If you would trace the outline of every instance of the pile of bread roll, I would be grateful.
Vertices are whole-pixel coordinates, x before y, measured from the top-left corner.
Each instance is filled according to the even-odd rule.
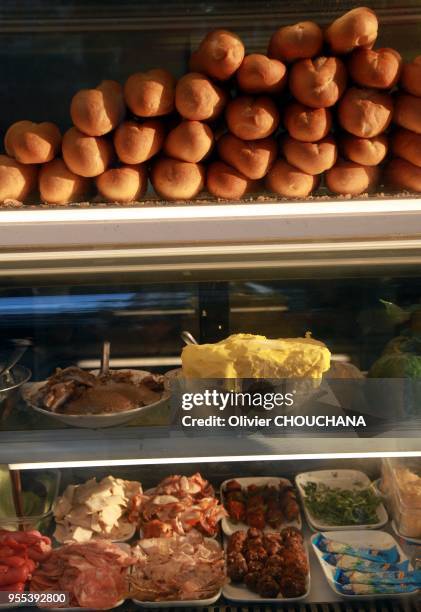
[[[329,192],[351,197],[374,190],[378,186],[421,193],[421,55],[405,64],[397,51],[390,48],[373,49],[378,33],[378,19],[371,9],[359,6],[332,22],[324,31],[315,23],[307,21],[279,28],[270,39],[266,54],[254,53],[246,55],[243,41],[234,33],[220,29],[208,33],[190,59],[189,72],[177,81],[165,68],[132,74],[123,86],[113,81],[102,81],[96,88],[78,91],[71,101],[70,112],[73,126],[62,135],[55,124],[19,121],[9,128],[4,140],[5,154],[0,156],[0,203],[10,199],[24,201],[31,196],[49,204],[62,205],[98,197],[101,201],[128,203],[143,200],[149,180],[160,199],[190,201],[204,191],[219,199],[238,200],[249,194],[265,191],[286,198],[305,198],[317,190],[323,181]]]

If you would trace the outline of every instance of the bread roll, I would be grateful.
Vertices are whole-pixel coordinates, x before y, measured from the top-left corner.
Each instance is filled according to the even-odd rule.
[[[114,135],[114,144],[117,155],[121,162],[128,164],[140,164],[148,160],[161,150],[165,137],[165,129],[160,119],[148,119],[140,123],[132,121],[125,121],[118,127]]]
[[[111,202],[126,203],[137,201],[145,194],[147,188],[148,176],[147,169],[145,164],[124,166],[113,168],[107,170],[96,178],[96,185],[99,192],[105,199]]]
[[[294,139],[288,136],[284,140],[282,144],[283,153],[288,163],[308,174],[315,175],[320,174],[332,167],[335,163],[337,158],[337,148],[333,138],[329,136],[316,143],[304,142]]]
[[[345,134],[341,139],[341,147],[344,157],[358,164],[369,166],[375,166],[381,163],[387,154],[388,146],[388,141],[386,135],[382,134],[371,138],[362,138],[347,134]]]
[[[403,189],[419,193],[421,193],[421,168],[413,164],[406,160],[399,158],[394,158],[388,163],[386,170],[386,179],[388,184],[396,188]]]
[[[287,198],[301,198],[306,197],[311,194],[318,184],[318,177],[303,172],[282,159],[278,159],[269,171],[266,177],[266,186],[268,190]]]
[[[13,123],[8,129],[5,134],[4,141],[4,148],[7,155],[14,158],[14,140],[19,133],[30,130],[34,126],[33,122],[24,120]]]
[[[26,164],[36,164],[45,163],[53,159],[60,148],[61,142],[61,134],[57,126],[53,123],[48,122],[36,123],[28,121],[19,121],[11,126],[7,131],[5,137],[5,149],[7,153],[21,163]]]
[[[342,54],[347,53],[358,47],[372,47],[377,38],[378,30],[378,21],[375,13],[370,8],[364,7],[359,7],[349,11],[334,21],[327,29],[325,33],[325,37],[333,53]]]
[[[263,96],[255,98],[248,96],[240,96],[229,103],[226,110],[226,120],[229,130],[240,139],[247,140],[253,140],[265,138],[275,132],[279,124],[279,114],[275,103],[268,97]]]
[[[332,126],[332,116],[330,111],[326,108],[314,109],[295,102],[287,106],[284,113],[284,125],[291,137],[304,142],[316,142],[327,136]]]
[[[188,73],[179,80],[176,87],[175,102],[176,107],[181,116],[189,120],[202,121],[212,120],[222,113],[227,101],[227,96],[225,92],[211,81],[205,76],[199,73]]]
[[[171,113],[174,109],[174,99],[176,82],[173,76],[167,71],[163,69],[154,69],[147,72],[139,72],[129,76],[124,86],[124,97],[127,105],[134,115],[141,117],[153,117],[165,115]]]
[[[70,112],[73,123],[79,130],[86,134],[93,136],[101,136],[106,134],[117,127],[118,124],[123,120],[125,112],[125,106],[122,87],[119,83],[109,80],[104,80],[94,89],[89,89],[81,90],[75,94],[71,102]]]
[[[331,192],[342,195],[356,196],[371,190],[377,182],[379,174],[377,166],[365,166],[348,161],[338,161],[326,174],[325,178],[327,187]]]
[[[222,29],[218,29],[208,33],[200,44],[198,50],[192,54],[190,61],[190,70],[193,72],[200,72],[218,80],[224,81],[229,79],[237,70],[240,66],[243,60],[245,52],[244,46],[241,40],[235,33]]]
[[[385,93],[370,89],[362,89],[355,87],[351,87],[345,94],[339,104],[338,111],[339,122],[343,128],[352,134],[359,137],[368,138],[374,137],[386,130],[391,120],[393,112],[393,104],[391,96]]]
[[[159,158],[152,167],[151,180],[152,184],[157,194],[161,197],[168,200],[189,200],[197,196],[204,187],[205,173],[203,166],[193,163],[185,162],[169,158]]]
[[[289,83],[291,92],[296,99],[303,104],[315,108],[326,108],[334,105],[342,95],[345,89],[347,79],[345,66],[340,59],[333,57],[319,57],[315,59],[303,59],[294,64],[290,72],[290,76]]]
[[[270,59],[266,56],[261,54],[250,54],[245,57],[237,73],[237,80],[239,87],[243,92],[251,94],[278,94],[285,88],[287,80],[287,73],[285,65],[281,62],[275,59]]]
[[[257,182],[247,177],[231,166],[221,161],[215,161],[208,167],[207,174],[207,188],[210,193],[217,198],[237,200],[243,197],[248,193],[256,190]]]
[[[168,133],[164,146],[164,151],[166,155],[175,159],[193,163],[197,163],[206,157],[212,148],[214,139],[212,131],[208,125],[198,121],[193,121],[185,120]]]
[[[396,50],[389,48],[384,48],[376,50],[365,48],[358,48],[353,51],[348,62],[348,68],[351,78],[358,84],[365,87],[381,89],[390,89],[398,82],[402,65],[402,58]]]
[[[93,177],[97,176],[105,171],[111,162],[113,157],[113,147],[108,141],[102,138],[89,136],[82,133],[77,128],[73,127],[64,134],[62,146],[63,159],[70,170],[74,173],[84,177]]]
[[[27,197],[36,187],[37,175],[37,167],[29,164],[23,164],[8,156],[4,155],[0,155],[0,203],[3,203],[7,200],[13,200],[24,201]]]
[[[401,86],[406,92],[415,96],[421,97],[421,54],[411,61],[413,62],[404,63],[402,70],[400,82]]]
[[[401,128],[394,133],[392,139],[392,150],[395,155],[410,162],[416,166],[421,167],[421,134],[417,134],[408,130]]]
[[[49,204],[64,205],[68,203],[80,201],[80,199],[87,195],[90,189],[90,180],[86,178],[79,176],[70,171],[62,159],[56,158],[41,167],[38,182],[39,190],[42,201]]]
[[[400,126],[419,134],[421,134],[421,99],[412,95],[402,93],[397,95],[395,101],[395,107],[393,117],[395,123]]]
[[[321,51],[323,44],[323,35],[322,31],[318,25],[311,21],[304,21],[296,24],[279,28],[271,37],[268,49],[268,55],[281,61],[290,62],[300,59],[312,58],[318,55]]]
[[[218,152],[221,159],[244,175],[246,177],[252,179],[260,179],[264,177],[275,160],[277,152],[277,146],[275,140],[271,138],[267,138],[259,140],[245,141],[238,138],[232,134],[227,133],[218,142]]]

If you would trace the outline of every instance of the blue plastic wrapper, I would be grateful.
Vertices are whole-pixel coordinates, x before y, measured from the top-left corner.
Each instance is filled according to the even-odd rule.
[[[375,573],[387,571],[398,571],[407,572],[409,567],[409,561],[407,560],[400,563],[380,563],[344,554],[338,554],[328,553],[322,556],[324,561],[331,565],[344,570],[352,570],[367,573]]]
[[[354,595],[358,596],[365,595],[390,595],[407,593],[408,594],[416,592],[419,588],[417,586],[404,584],[397,585],[385,584],[370,585],[364,584],[345,584],[335,583],[338,590],[345,595]]]
[[[421,587],[421,571],[401,572],[403,571],[391,572],[380,572],[376,574],[372,574],[355,571],[345,571],[341,569],[337,569],[334,575],[335,582],[343,584],[362,584],[377,585],[381,584],[390,585],[397,585],[408,584]]]
[[[388,549],[375,549],[354,547],[348,544],[331,540],[320,533],[316,535],[313,541],[317,548],[323,552],[343,554],[361,558],[380,563],[395,563],[399,561],[399,553],[396,545]]]

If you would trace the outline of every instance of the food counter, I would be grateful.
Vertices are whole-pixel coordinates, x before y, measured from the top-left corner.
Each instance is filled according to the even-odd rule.
[[[135,610],[144,608],[336,610],[419,610],[421,595],[421,177],[420,3],[369,2],[366,6],[320,2],[163,2],[63,1],[19,6],[6,0],[0,3],[0,54],[6,88],[0,103],[0,407],[0,609]]]

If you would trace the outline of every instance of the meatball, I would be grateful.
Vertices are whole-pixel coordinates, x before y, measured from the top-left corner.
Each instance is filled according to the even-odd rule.
[[[250,572],[246,574],[244,578],[244,582],[249,589],[253,591],[257,591],[257,587],[261,574],[260,572]]]
[[[238,552],[230,553],[227,558],[227,571],[230,578],[235,582],[242,582],[245,576],[248,571],[248,566],[246,560],[242,554]]]
[[[257,591],[261,597],[272,598],[276,598],[280,590],[280,586],[278,582],[271,576],[264,573],[260,578],[257,585]]]
[[[240,552],[242,551],[247,536],[245,532],[241,531],[236,531],[238,532],[233,533],[229,539],[227,548],[227,552],[230,553],[231,551]]]

